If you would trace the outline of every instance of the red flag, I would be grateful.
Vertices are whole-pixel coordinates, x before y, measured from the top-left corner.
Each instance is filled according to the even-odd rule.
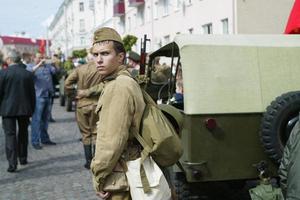
[[[44,39],[43,38],[40,42],[39,49],[39,54],[40,52],[43,56],[45,53],[45,46],[46,44]]]
[[[292,9],[287,23],[286,28],[284,33],[287,34],[300,34],[300,0],[295,0],[294,5]]]

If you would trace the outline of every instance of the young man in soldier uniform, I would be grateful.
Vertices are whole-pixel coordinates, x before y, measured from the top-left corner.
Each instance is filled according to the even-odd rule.
[[[131,199],[128,189],[110,191],[106,191],[108,176],[113,176],[118,172],[122,172],[125,176],[124,162],[128,160],[133,160],[139,157],[139,150],[134,141],[133,130],[139,130],[139,125],[145,105],[140,87],[130,76],[130,73],[126,70],[126,66],[123,65],[125,57],[125,50],[120,35],[113,29],[104,27],[97,30],[94,34],[94,38],[92,50],[98,71],[103,77],[102,83],[105,85],[99,99],[96,111],[99,115],[99,120],[97,124],[97,135],[95,156],[92,161],[91,168],[93,176],[94,186],[99,197],[104,199],[119,200]]]
[[[95,95],[88,98],[82,98],[78,99],[76,109],[76,115],[77,121],[80,131],[82,135],[82,140],[84,147],[84,151],[86,162],[84,166],[85,168],[90,169],[90,165],[93,155],[91,147],[95,145],[96,135],[96,122],[98,121],[98,117],[94,112],[96,107],[99,95]],[[78,90],[83,90],[89,88],[98,84],[101,82],[101,77],[96,67],[95,63],[92,61],[88,63],[80,66],[75,69],[68,77],[65,81],[65,88],[66,94],[71,94],[74,89],[74,84],[76,84]]]

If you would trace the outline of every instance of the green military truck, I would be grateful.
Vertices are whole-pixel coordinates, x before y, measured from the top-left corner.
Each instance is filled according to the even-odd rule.
[[[292,128],[297,120],[300,107],[300,37],[293,35],[178,35],[173,42],[150,54],[148,66],[146,73],[149,79],[145,88],[158,103],[173,124],[177,129],[184,147],[184,154],[180,161],[184,169],[176,170],[175,183],[179,199],[226,199],[224,194],[232,192],[230,199],[249,199],[249,196],[239,197],[236,192],[241,192],[246,182],[251,184],[251,180],[257,180],[259,172],[255,166],[263,161],[267,165],[270,176],[277,177],[277,171],[283,149]],[[154,78],[155,61],[157,57],[171,67],[168,81],[159,83]],[[180,67],[182,70],[183,100],[176,100],[176,84]],[[209,194],[202,194],[203,190],[208,192],[207,185],[216,188]]]

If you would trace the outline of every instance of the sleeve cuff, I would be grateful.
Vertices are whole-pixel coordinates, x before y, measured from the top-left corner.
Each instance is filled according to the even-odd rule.
[[[91,91],[88,89],[84,90],[83,90],[85,97],[90,97],[93,92],[94,91]]]
[[[99,183],[93,175],[93,184],[95,191],[99,192],[102,191],[103,191],[103,183],[101,180]]]

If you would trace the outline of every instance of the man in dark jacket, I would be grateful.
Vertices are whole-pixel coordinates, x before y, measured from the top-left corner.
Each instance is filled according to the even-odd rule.
[[[8,63],[8,68],[0,71],[0,116],[2,116],[2,124],[5,135],[5,144],[6,154],[9,165],[7,172],[15,172],[17,168],[17,158],[18,156],[21,165],[27,164],[28,131],[29,119],[33,112],[35,107],[35,99],[34,78],[32,73],[26,70],[23,66],[19,64],[21,59],[18,53],[14,50],[10,50],[7,54],[6,62]],[[16,132],[16,123],[18,123],[18,135]]]

